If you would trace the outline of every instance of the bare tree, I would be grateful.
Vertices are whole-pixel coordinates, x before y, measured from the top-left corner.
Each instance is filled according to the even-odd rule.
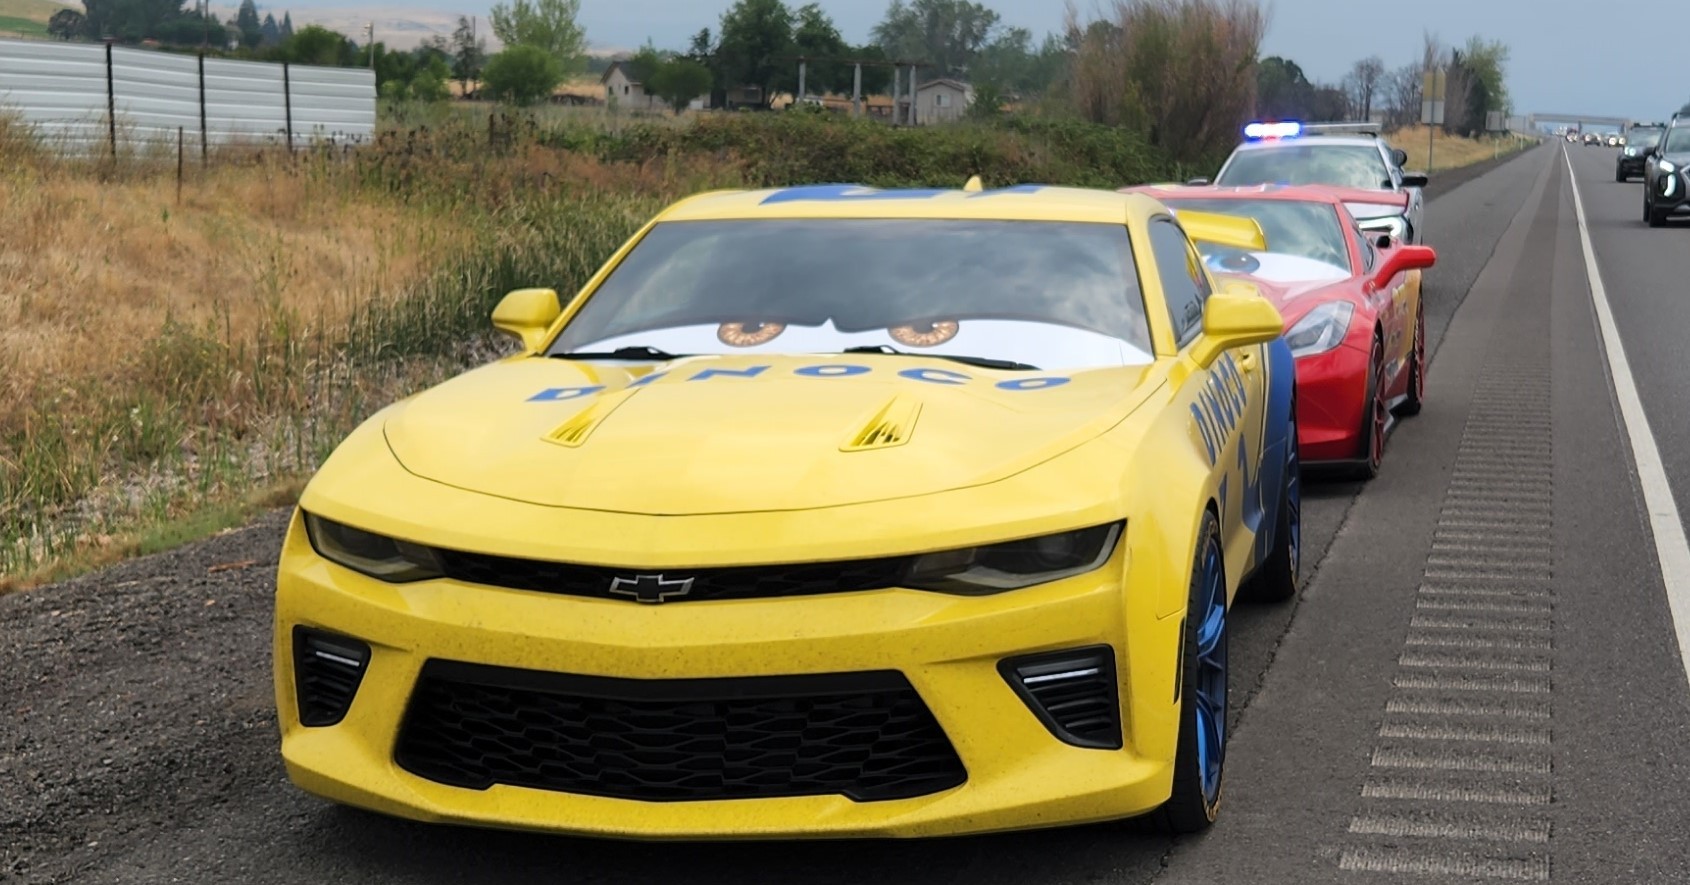
[[[1346,80],[1346,85],[1351,95],[1352,113],[1359,114],[1359,118],[1364,121],[1371,121],[1375,102],[1375,95],[1380,91],[1380,85],[1385,73],[1384,61],[1376,55],[1356,62]]]
[[[1399,128],[1413,124],[1420,119],[1423,68],[1419,63],[1409,63],[1386,75],[1382,83],[1381,104],[1387,113],[1387,124],[1392,128]]]

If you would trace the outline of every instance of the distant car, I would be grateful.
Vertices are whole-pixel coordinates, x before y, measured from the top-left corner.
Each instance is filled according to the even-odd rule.
[[[1643,213],[1645,221],[1652,227],[1662,226],[1670,219],[1690,216],[1690,117],[1675,119],[1675,123],[1664,131],[1656,148],[1651,151],[1645,170],[1644,204]]]
[[[1657,143],[1665,127],[1653,126],[1640,126],[1632,129],[1628,132],[1625,145],[1616,157],[1616,182],[1627,182],[1631,177],[1644,175],[1645,167],[1649,153]]]
[[[1125,189],[1149,195],[1174,211],[1240,215],[1259,223],[1267,248],[1251,251],[1203,240],[1195,244],[1213,273],[1243,276],[1276,304],[1285,320],[1287,341],[1296,364],[1299,447],[1304,465],[1341,469],[1367,480],[1379,473],[1386,439],[1397,416],[1418,414],[1425,396],[1426,360],[1424,315],[1421,299],[1421,271],[1434,265],[1437,253],[1429,247],[1402,244],[1383,235],[1362,233],[1350,212],[1382,197],[1377,192],[1321,187],[1200,187],[1163,185]]]
[[[1600,145],[1601,141],[1601,137],[1596,133],[1586,133],[1583,137],[1583,143],[1585,146]]]
[[[1236,147],[1212,182],[1221,187],[1269,185],[1316,185],[1377,191],[1408,197],[1399,208],[1396,201],[1378,201],[1356,218],[1364,231],[1383,233],[1413,245],[1423,241],[1424,188],[1429,180],[1425,173],[1403,171],[1407,153],[1386,143],[1376,125],[1356,123],[1301,124],[1296,122],[1256,123],[1245,126],[1245,141]],[[1209,184],[1200,178],[1190,184]]]

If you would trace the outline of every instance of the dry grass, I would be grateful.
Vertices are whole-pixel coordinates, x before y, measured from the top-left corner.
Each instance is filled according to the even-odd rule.
[[[1387,139],[1392,146],[1403,149],[1409,156],[1404,168],[1409,170],[1430,171],[1463,167],[1521,149],[1528,143],[1513,135],[1470,139],[1438,131],[1431,147],[1431,164],[1428,163],[1428,126],[1413,126],[1388,134]]]
[[[0,383],[0,428],[14,424],[34,391],[45,385],[78,390],[96,376],[109,384],[141,369],[125,356],[158,334],[166,319],[192,328],[215,324],[229,341],[252,340],[280,306],[316,324],[338,325],[376,293],[399,293],[434,269],[444,256],[443,219],[393,203],[381,203],[336,189],[334,182],[287,167],[264,169],[222,167],[190,175],[178,203],[173,174],[102,180],[54,162],[10,163],[0,182],[0,229],[10,232],[0,247],[0,364],[8,368]]]

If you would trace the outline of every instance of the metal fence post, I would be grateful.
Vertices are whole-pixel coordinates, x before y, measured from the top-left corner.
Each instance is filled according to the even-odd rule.
[[[108,133],[110,153],[114,163],[117,157],[117,131],[115,115],[115,102],[113,48],[113,42],[108,39],[105,45],[106,82],[108,94]]]
[[[205,75],[205,56],[202,51],[198,56],[198,75],[201,154],[202,166],[208,162],[208,136]]]
[[[293,122],[291,110],[291,96],[290,65],[286,62],[282,62],[283,77],[287,148],[291,156],[294,150],[293,137]]]

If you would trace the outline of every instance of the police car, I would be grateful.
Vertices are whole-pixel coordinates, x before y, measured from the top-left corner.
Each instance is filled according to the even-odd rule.
[[[1403,171],[1407,153],[1386,143],[1378,125],[1361,123],[1306,124],[1293,121],[1251,123],[1244,128],[1245,141],[1235,148],[1212,183],[1220,186],[1283,185],[1324,185],[1384,192],[1393,195],[1370,209],[1366,203],[1348,206],[1363,231],[1387,234],[1398,241],[1415,244],[1422,243],[1425,173]],[[1200,178],[1190,184],[1206,184],[1211,182]]]

